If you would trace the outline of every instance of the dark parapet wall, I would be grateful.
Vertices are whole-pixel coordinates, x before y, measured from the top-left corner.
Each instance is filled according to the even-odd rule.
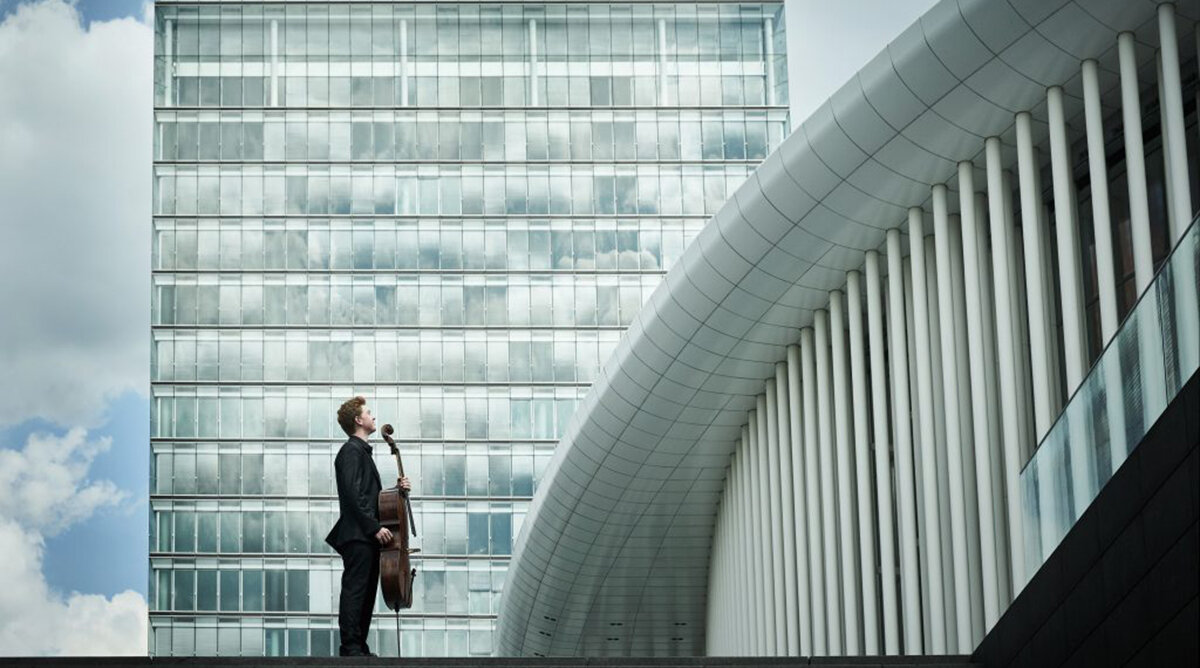
[[[1164,413],[979,646],[971,659],[990,668],[1017,666],[1200,666],[1200,604],[1197,597],[1200,580],[1200,448],[1200,374],[1194,374]]]

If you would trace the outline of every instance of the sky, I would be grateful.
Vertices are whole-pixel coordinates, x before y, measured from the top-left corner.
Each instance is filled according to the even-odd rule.
[[[789,98],[794,129],[902,32],[936,3],[932,0],[784,0],[788,58]]]
[[[93,22],[101,22],[125,18],[141,19],[146,7],[152,5],[146,0],[84,0],[73,3],[78,11],[85,26],[89,26]],[[15,10],[19,5],[32,4],[29,0],[0,0],[0,21]]]
[[[152,35],[143,2],[0,2],[0,235],[0,475],[0,655],[146,654],[149,333],[150,101]]]
[[[0,236],[0,470],[0,656],[146,654],[148,533],[151,131],[152,34],[149,3],[139,0],[0,0]],[[929,0],[785,0],[790,64],[789,82],[794,128],[933,3]],[[46,633],[50,628],[71,629],[69,634]]]

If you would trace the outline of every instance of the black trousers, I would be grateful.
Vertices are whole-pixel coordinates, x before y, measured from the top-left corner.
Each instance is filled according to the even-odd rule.
[[[379,546],[361,541],[350,541],[342,546],[340,551],[344,567],[341,583],[338,620],[341,638],[339,654],[343,656],[370,652],[366,642],[375,605],[379,579]]]

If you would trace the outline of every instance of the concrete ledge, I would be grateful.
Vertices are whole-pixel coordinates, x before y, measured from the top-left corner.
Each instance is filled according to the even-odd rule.
[[[430,658],[394,658],[281,657],[277,658],[254,657],[188,658],[110,657],[35,658],[0,658],[0,668],[259,668],[352,668],[358,666],[400,666],[426,668],[749,668],[797,668],[815,666],[826,668],[892,668],[924,666],[936,666],[940,668],[980,668],[964,656],[925,657],[715,657],[645,658],[633,657],[611,658],[484,658],[472,657]]]

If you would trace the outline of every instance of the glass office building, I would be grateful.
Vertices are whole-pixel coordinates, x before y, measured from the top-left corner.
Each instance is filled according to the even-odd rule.
[[[692,237],[788,131],[783,3],[593,3],[158,2],[156,7],[150,604],[150,655],[327,655],[336,652],[340,559],[322,541],[338,513],[331,461],[344,437],[334,417],[340,402],[363,393],[380,421],[393,423],[414,491],[420,557],[415,606],[401,615],[400,647],[392,613],[377,615],[369,644],[382,655],[489,655],[511,547],[559,434],[632,318]],[[395,463],[377,440],[376,457],[385,486],[395,482]]]

